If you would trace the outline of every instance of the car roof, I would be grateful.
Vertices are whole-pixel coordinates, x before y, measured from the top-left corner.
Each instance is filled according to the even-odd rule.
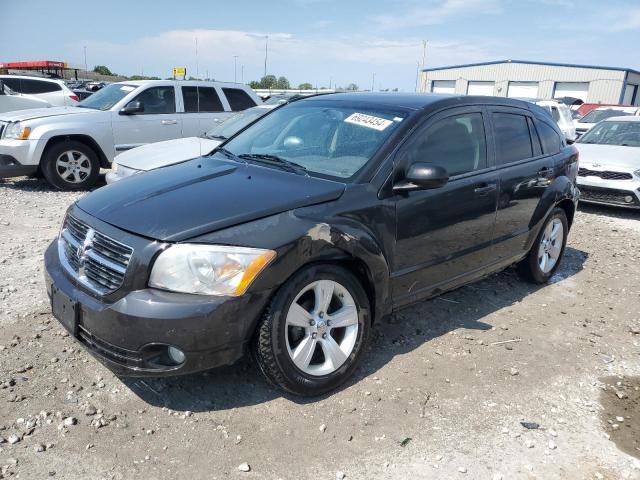
[[[604,120],[605,121],[611,121],[632,122],[640,122],[640,116],[620,116],[616,117],[610,117]]]
[[[627,112],[634,112],[638,111],[640,107],[628,106],[602,106],[604,107],[599,107],[593,110],[601,111],[604,110],[615,110]]]
[[[530,106],[535,106],[531,103],[510,98],[485,96],[475,96],[448,94],[424,93],[372,92],[351,92],[347,93],[336,93],[319,95],[301,99],[294,103],[310,102],[337,101],[346,102],[369,103],[373,105],[405,108],[409,110],[421,110],[430,106],[446,106],[458,104],[484,104],[514,106],[531,110]]]
[[[200,80],[175,80],[171,79],[169,80],[137,80],[117,82],[117,84],[133,85],[138,86],[154,85],[155,84],[160,85],[177,84],[180,86],[200,86],[204,85],[232,87],[245,89],[249,87],[243,84],[230,82],[224,82]]]
[[[19,75],[12,75],[6,74],[8,75],[0,75],[0,79],[5,78],[11,78],[22,79],[35,80],[53,83],[65,83],[62,81],[63,80],[44,77],[35,76]]]

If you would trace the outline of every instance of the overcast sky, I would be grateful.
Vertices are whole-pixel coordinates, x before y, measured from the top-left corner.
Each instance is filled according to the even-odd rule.
[[[263,75],[265,36],[269,36],[268,73],[287,76],[293,85],[307,81],[318,86],[357,84],[362,88],[370,88],[375,73],[375,89],[396,87],[406,91],[414,90],[418,62],[422,60],[422,40],[428,40],[426,67],[504,59],[518,59],[640,68],[640,0],[385,0],[354,1],[342,0],[231,1],[183,0],[179,2],[139,0],[56,1],[44,0],[16,1],[0,0],[0,61],[41,60],[60,60],[82,65],[85,45],[89,67],[102,63],[118,73],[169,76],[173,66],[186,66],[189,73],[224,80],[234,80],[234,55],[237,55],[237,80],[241,81],[241,66],[244,65],[244,82],[256,79]],[[196,63],[196,37],[198,44],[198,58]]]

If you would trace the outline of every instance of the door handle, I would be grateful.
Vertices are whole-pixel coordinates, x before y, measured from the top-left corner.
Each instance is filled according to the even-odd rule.
[[[538,176],[544,177],[548,177],[552,175],[553,173],[553,169],[548,167],[545,167],[537,172]]]
[[[177,120],[162,120],[161,123],[163,125],[173,125],[177,124]]]
[[[497,189],[497,185],[495,184],[484,184],[486,185],[479,186],[474,189],[474,193],[480,196],[485,196],[493,192]]]

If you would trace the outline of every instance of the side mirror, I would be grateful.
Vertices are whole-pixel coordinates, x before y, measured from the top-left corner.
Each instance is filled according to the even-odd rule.
[[[144,107],[143,103],[138,100],[130,101],[126,106],[121,109],[119,113],[123,115],[131,115],[144,112]]]
[[[575,143],[576,139],[566,138],[566,143],[569,145],[571,145]]]
[[[403,191],[427,189],[435,189],[446,185],[449,179],[449,175],[446,169],[438,165],[428,163],[416,162],[408,167],[404,175],[404,179],[393,186],[394,191]]]

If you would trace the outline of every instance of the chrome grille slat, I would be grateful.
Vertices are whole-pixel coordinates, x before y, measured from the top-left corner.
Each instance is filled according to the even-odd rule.
[[[133,252],[132,248],[113,239],[102,233],[96,231],[83,222],[69,214],[65,220],[59,241],[59,251],[60,257],[67,270],[72,274],[83,284],[92,290],[103,295],[117,290],[123,283],[125,274]]]

